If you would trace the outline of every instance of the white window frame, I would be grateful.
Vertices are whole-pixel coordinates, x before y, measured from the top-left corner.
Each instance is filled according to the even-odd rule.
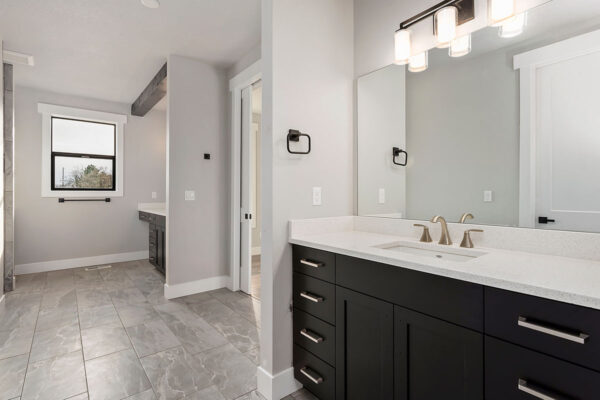
[[[38,111],[42,116],[42,147],[41,180],[41,197],[68,197],[85,198],[108,197],[123,197],[123,180],[124,130],[124,126],[127,122],[127,116],[122,114],[117,114],[84,109],[61,106],[43,103],[38,103]],[[115,190],[103,191],[51,190],[51,117],[59,117],[114,124],[116,127],[116,150],[115,154],[116,160],[116,173],[115,177],[116,181]]]

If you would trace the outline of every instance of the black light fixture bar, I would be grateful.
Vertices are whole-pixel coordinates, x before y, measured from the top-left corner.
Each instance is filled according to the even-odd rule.
[[[460,25],[474,19],[474,0],[445,0],[418,14],[404,21],[400,25],[400,29],[405,29],[427,18],[432,16],[441,9],[448,6],[455,6],[458,10],[458,25]]]

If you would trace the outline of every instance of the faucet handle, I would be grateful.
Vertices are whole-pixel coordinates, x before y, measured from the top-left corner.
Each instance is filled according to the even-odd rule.
[[[429,228],[425,225],[421,224],[414,224],[413,226],[417,227],[421,227],[423,228],[423,232],[420,239],[420,242],[432,242],[432,239],[429,232]]]
[[[467,248],[473,248],[474,246],[471,238],[470,235],[471,232],[485,232],[481,229],[469,229],[464,232],[464,234],[463,239],[460,245],[460,247]]]

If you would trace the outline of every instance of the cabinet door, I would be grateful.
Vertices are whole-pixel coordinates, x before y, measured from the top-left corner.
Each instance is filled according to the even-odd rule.
[[[396,306],[394,310],[394,323],[395,347],[394,351],[395,371],[394,383],[396,400],[413,400],[447,398],[445,399],[479,400],[483,399],[483,335],[474,331]]]
[[[351,399],[362,400],[387,400],[392,398],[394,389],[393,380],[393,348],[394,344],[393,305],[389,303],[346,289],[338,287],[336,293],[336,399],[341,400]]]

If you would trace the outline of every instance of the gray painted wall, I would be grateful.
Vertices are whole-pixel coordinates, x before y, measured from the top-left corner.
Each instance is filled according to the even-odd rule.
[[[288,223],[289,219],[347,215],[352,214],[354,201],[353,128],[353,2],[346,0],[264,0],[262,19],[263,92],[262,181],[263,250],[261,300],[261,366],[267,371],[274,374],[292,367],[292,317],[289,307],[292,296],[292,254],[288,239]],[[286,149],[286,136],[289,129],[297,129],[312,135],[312,152],[308,156],[290,155]],[[315,185],[322,188],[322,206],[312,206],[312,189]]]
[[[138,220],[137,209],[138,202],[165,201],[165,152],[166,124],[165,113],[161,111],[152,111],[142,118],[130,116],[124,128],[124,197],[112,199],[111,203],[84,202],[59,204],[56,198],[41,198],[41,145],[42,117],[37,110],[38,102],[110,112],[128,114],[129,105],[64,95],[16,86],[15,94],[15,264],[20,264],[148,250],[148,224]],[[151,200],[151,191],[157,192],[159,199]]]
[[[0,276],[4,278],[4,242],[3,238],[4,234],[4,229],[0,229],[2,237],[0,245]],[[4,137],[4,112],[0,112],[0,133],[2,133],[2,137]],[[0,68],[0,92],[4,93],[4,85],[3,68]],[[4,227],[3,214],[3,207],[0,207],[0,226]],[[0,287],[0,299],[4,293],[4,280]],[[1,36],[0,38],[0,54],[2,54],[3,48],[3,44]],[[3,110],[3,94],[0,98],[0,110]],[[2,192],[0,192],[0,196],[3,203],[3,179],[2,181]],[[2,147],[4,141],[0,140],[2,143]]]
[[[226,130],[227,86],[225,71],[193,59],[172,55],[168,59],[169,68],[168,81],[168,184],[168,215],[167,283],[171,285],[229,274],[228,252],[229,218],[229,135]],[[184,201],[185,190],[195,190],[196,201]],[[211,160],[203,160],[203,153],[211,153]]]

